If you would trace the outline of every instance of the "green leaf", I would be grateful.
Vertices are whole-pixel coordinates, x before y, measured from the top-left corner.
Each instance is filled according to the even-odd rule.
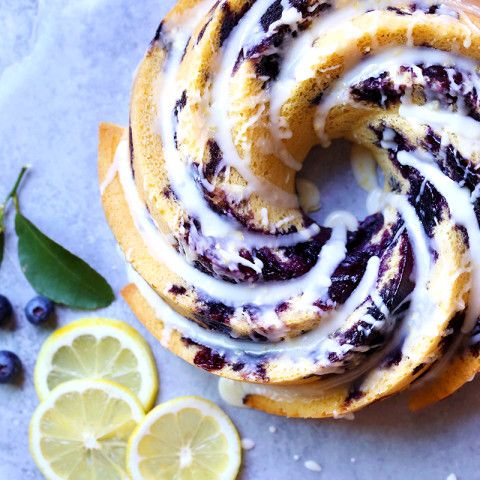
[[[15,226],[18,237],[18,250],[20,265],[28,281],[37,292],[49,298],[55,302],[74,308],[87,310],[105,307],[111,304],[114,299],[113,291],[104,278],[83,261],[46,236],[41,231],[18,211],[15,220]]]

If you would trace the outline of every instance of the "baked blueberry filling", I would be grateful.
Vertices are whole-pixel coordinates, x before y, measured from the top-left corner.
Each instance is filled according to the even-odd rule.
[[[384,368],[390,368],[399,365],[403,357],[403,346],[406,338],[402,338],[402,340],[398,342],[396,346],[384,357],[380,364]]]
[[[467,115],[478,120],[480,113],[480,108],[476,86],[472,84],[472,72],[466,72],[454,67],[447,67],[440,65],[420,65],[413,67],[404,65],[399,67],[395,78],[390,71],[382,72],[376,76],[369,77],[350,87],[350,95],[354,101],[366,103],[387,109],[396,104],[408,93],[422,96],[426,103],[439,102],[441,107],[454,109],[467,108]]]
[[[360,400],[365,394],[361,389],[364,378],[360,377],[352,384],[346,398],[345,398],[344,402],[344,406],[347,407],[352,403],[355,401]]]
[[[177,285],[172,285],[172,286],[169,290],[169,292],[174,294],[175,295],[184,295],[187,291],[185,287]]]
[[[239,12],[233,11],[228,2],[222,3],[222,10],[223,16],[220,31],[219,38],[219,42],[220,48],[228,38],[234,28],[236,27],[243,16],[248,10],[254,2],[254,0],[246,0],[244,4]]]
[[[365,80],[354,86],[350,87],[350,93],[353,99],[358,102],[365,102],[376,105],[380,107],[388,108],[398,103],[403,95],[405,94],[405,85],[396,86],[394,82],[390,77],[388,72],[383,72],[377,77],[372,77]]]
[[[296,38],[299,31],[307,29],[311,22],[325,12],[332,8],[331,2],[320,2],[317,0],[291,0],[289,4],[301,13],[302,19],[292,24],[284,24],[280,23],[284,9],[281,0],[276,0],[267,10],[260,20],[261,29],[267,34],[258,44],[249,47],[248,51],[241,50],[235,66],[234,73],[236,72],[241,62],[248,59],[254,64],[257,75],[266,78],[266,83],[276,79],[278,75],[282,61],[282,51],[288,39]],[[278,23],[271,33],[272,25]]]
[[[275,0],[267,9],[260,19],[260,24],[264,32],[267,32],[271,24],[279,20],[282,16],[283,10],[282,0]]]

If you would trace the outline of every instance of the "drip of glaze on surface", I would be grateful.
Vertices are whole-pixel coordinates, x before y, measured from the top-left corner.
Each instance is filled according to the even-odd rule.
[[[304,462],[304,467],[308,470],[309,470],[313,472],[321,472],[322,469],[320,465],[316,462],[312,460],[308,460]]]
[[[105,175],[103,180],[100,185],[100,190],[101,196],[103,196],[105,192],[111,183],[112,183],[116,176],[118,172],[119,162],[120,157],[116,155],[115,156],[114,160],[112,163],[109,167]]]
[[[242,437],[241,442],[242,449],[248,451],[248,450],[252,450],[255,446],[256,445],[254,441],[252,439],[248,438],[243,438]]]

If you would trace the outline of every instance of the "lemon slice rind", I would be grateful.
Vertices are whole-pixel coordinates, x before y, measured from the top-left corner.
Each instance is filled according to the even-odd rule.
[[[127,454],[127,468],[133,480],[146,480],[140,469],[140,462],[149,459],[139,455],[139,444],[145,437],[152,435],[152,429],[159,420],[169,414],[177,414],[188,409],[199,410],[203,417],[211,417],[217,424],[219,433],[224,435],[228,449],[224,452],[228,457],[228,464],[223,472],[212,472],[211,480],[234,480],[237,476],[241,462],[241,447],[239,435],[234,425],[228,416],[214,403],[197,396],[184,396],[166,402],[154,408],[136,428],[130,437]],[[205,462],[205,457],[209,455],[202,452],[202,460],[204,467],[209,467]],[[172,437],[167,435],[165,444],[172,444]],[[158,479],[171,478],[162,476],[159,471]],[[213,452],[212,458],[214,462],[216,452]],[[183,474],[177,478],[184,478]],[[179,432],[180,437],[183,432]]]
[[[89,431],[95,426],[85,421],[82,425],[76,425],[71,417],[65,417],[66,412],[59,410],[58,403],[64,401],[69,402],[77,394],[84,395],[89,391],[96,391],[107,396],[109,401],[113,400],[118,401],[121,405],[130,409],[131,417],[125,417],[125,421],[120,425],[119,430],[120,439],[115,439],[115,429],[110,424],[111,431],[106,427],[102,430],[103,439],[107,438],[111,441],[116,441],[120,447],[127,449],[127,441],[131,431],[125,431],[126,426],[130,421],[138,425],[145,417],[143,406],[138,399],[130,390],[113,382],[102,380],[73,380],[62,384],[55,388],[46,399],[36,409],[31,419],[29,433],[30,450],[33,458],[39,469],[47,480],[66,480],[52,468],[42,449],[42,440],[44,440],[43,447],[51,454],[51,448],[49,444],[52,439],[58,442],[65,434],[65,428],[72,433],[66,438],[70,444],[68,451],[58,451],[58,455],[52,458],[55,460],[67,454],[72,454],[80,461],[81,455],[80,451],[85,448]],[[119,464],[115,464],[111,458],[105,457],[107,463],[115,473],[111,478],[126,480],[129,478],[125,466],[125,459]],[[57,415],[65,420],[62,424],[55,424],[53,420]],[[78,443],[79,454],[75,456],[75,449],[72,450],[72,443]],[[97,443],[94,447],[99,453],[102,447]],[[90,405],[90,407],[100,409],[103,405]],[[49,435],[42,433],[45,428],[49,430]],[[109,480],[105,474],[103,480]],[[55,435],[55,427],[59,429]],[[88,475],[81,478],[89,479]],[[70,412],[74,418],[74,412]],[[90,440],[96,443],[96,439]]]
[[[153,405],[158,391],[158,376],[154,359],[151,350],[144,338],[132,327],[124,322],[103,318],[86,318],[74,322],[56,331],[45,341],[39,353],[34,372],[34,382],[38,397],[41,401],[48,397],[51,390],[48,383],[49,377],[54,368],[53,362],[55,354],[63,347],[71,347],[73,342],[83,336],[93,336],[98,340],[110,337],[119,341],[123,349],[127,349],[135,356],[137,363],[137,371],[141,378],[141,386],[137,391],[127,384],[122,382],[120,378],[110,377],[101,372],[91,372],[87,366],[84,372],[66,372],[72,374],[71,379],[89,378],[110,380],[122,384],[133,391],[137,396],[147,412]],[[79,358],[79,364],[86,359]]]

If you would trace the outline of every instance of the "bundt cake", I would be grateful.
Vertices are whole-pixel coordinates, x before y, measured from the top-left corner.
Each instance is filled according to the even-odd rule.
[[[180,0],[160,25],[137,72],[133,88],[128,129],[104,123],[100,128],[99,171],[103,205],[110,225],[128,262],[131,282],[122,293],[136,315],[166,348],[190,363],[223,377],[221,389],[230,400],[275,414],[314,418],[344,415],[412,386],[411,407],[419,409],[452,393],[476,374],[480,364],[480,174],[478,170],[480,147],[480,9],[472,2],[352,0]],[[383,173],[383,183],[369,181],[368,217],[359,219],[344,211],[332,212],[321,226],[299,204],[295,180],[309,151],[317,144],[326,147],[336,138],[352,142],[355,151],[370,154]]]

